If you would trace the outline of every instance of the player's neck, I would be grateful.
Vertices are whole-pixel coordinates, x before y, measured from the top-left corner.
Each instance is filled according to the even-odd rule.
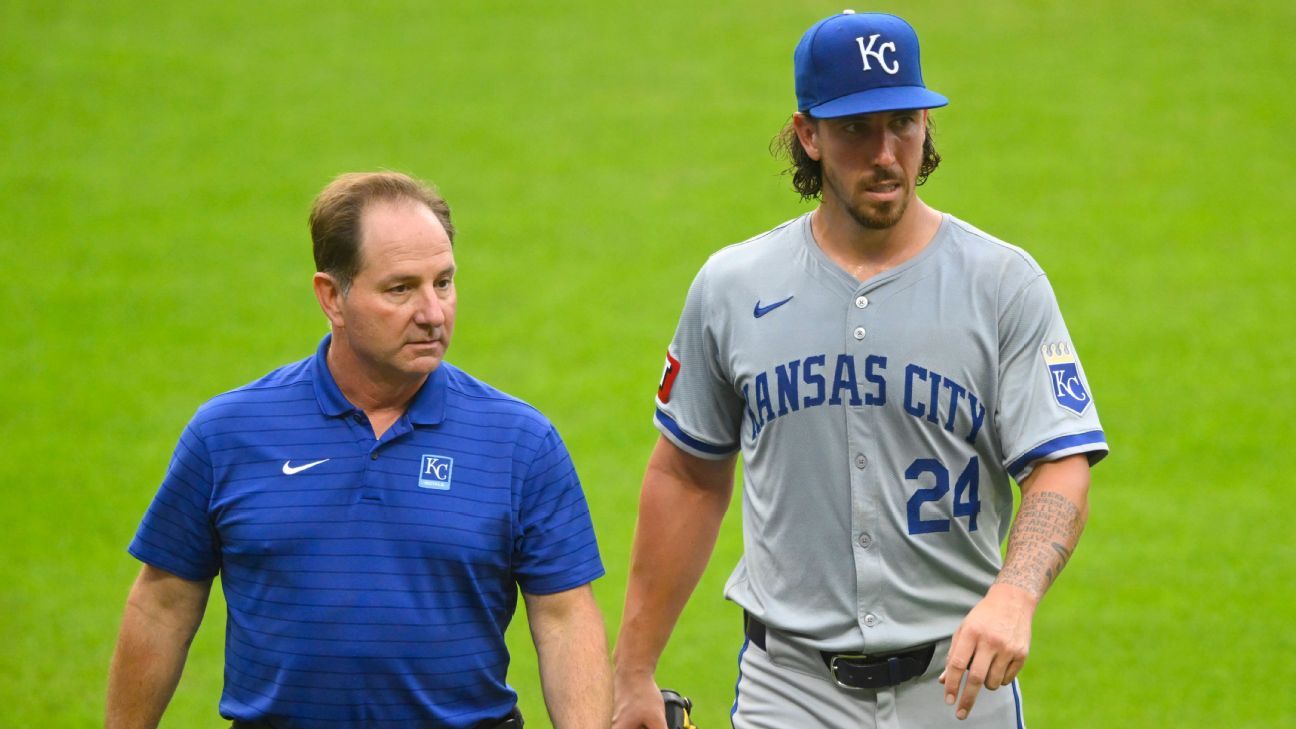
[[[427,375],[416,378],[401,374],[394,377],[370,367],[348,347],[340,343],[335,330],[326,358],[327,364],[336,384],[344,397],[351,403],[364,412],[378,439],[404,413],[414,396],[427,379]]]
[[[898,223],[888,228],[870,228],[862,225],[834,200],[827,196],[814,212],[811,223],[814,239],[827,256],[858,280],[864,281],[901,264],[917,255],[930,243],[940,226],[942,215],[915,195]]]

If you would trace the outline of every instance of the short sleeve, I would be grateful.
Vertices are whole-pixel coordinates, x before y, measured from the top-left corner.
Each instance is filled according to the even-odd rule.
[[[128,552],[141,561],[186,579],[197,581],[209,580],[219,573],[221,565],[219,540],[209,518],[209,506],[212,489],[212,467],[208,451],[195,423],[191,422],[182,433],[162,483],[140,524]]]
[[[656,399],[655,424],[662,434],[687,453],[707,459],[721,459],[737,451],[740,444],[742,403],[725,372],[715,332],[723,328],[722,312],[711,303],[705,266],[695,278],[688,292],[684,308],[668,352]]]
[[[1038,462],[1055,460],[1084,452],[1092,465],[1107,454],[1108,447],[1085,374],[1047,278],[1040,274],[1024,286],[1004,308],[1000,318],[1000,385],[996,416],[1007,471],[1019,482],[1026,477]]]
[[[519,529],[513,558],[515,578],[523,591],[533,594],[550,594],[574,588],[590,582],[604,574],[587,502],[570,456],[557,432],[550,426],[525,471],[519,502]]]

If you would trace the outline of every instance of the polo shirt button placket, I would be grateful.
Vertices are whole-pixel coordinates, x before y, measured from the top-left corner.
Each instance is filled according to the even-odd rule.
[[[380,444],[374,441],[372,430],[368,424],[368,420],[363,411],[358,410],[351,412],[351,420],[359,427],[356,432],[358,445],[362,448],[362,453],[367,450],[370,462],[379,460]],[[360,502],[381,503],[383,500],[381,490],[378,486],[376,477],[371,471],[367,465],[360,476]]]

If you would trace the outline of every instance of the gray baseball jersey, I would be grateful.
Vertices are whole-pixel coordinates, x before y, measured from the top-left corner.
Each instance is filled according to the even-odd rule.
[[[1036,463],[1081,452],[1094,463],[1108,451],[1088,385],[1046,276],[1028,254],[946,214],[930,245],[901,265],[861,283],[830,260],[813,241],[809,214],[711,256],[690,288],[658,391],[656,425],[676,446],[698,457],[721,458],[742,450],[744,554],[727,583],[726,596],[769,625],[824,650],[889,651],[948,637],[993,582],[1001,566],[1000,545],[1007,534],[1014,504],[1010,478],[1023,479]]]

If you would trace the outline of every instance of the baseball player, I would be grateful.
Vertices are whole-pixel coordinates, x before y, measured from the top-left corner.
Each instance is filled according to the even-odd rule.
[[[661,701],[652,675],[668,636],[709,557],[730,498],[736,458],[742,454],[744,554],[726,585],[726,597],[744,609],[744,632],[732,720],[737,729],[788,727],[1024,727],[1017,677],[1027,656],[1036,605],[1069,559],[1086,521],[1090,466],[1108,451],[1083,370],[1045,274],[1028,254],[926,204],[914,193],[940,161],[931,141],[929,110],[949,103],[923,84],[916,31],[900,17],[845,12],[819,21],[805,33],[793,54],[798,110],[781,138],[791,158],[794,188],[819,202],[815,210],[711,256],[690,287],[658,390],[655,423],[661,433],[644,478],[624,616],[615,652],[615,729],[660,728]],[[1023,498],[1013,521],[1013,480]]]

